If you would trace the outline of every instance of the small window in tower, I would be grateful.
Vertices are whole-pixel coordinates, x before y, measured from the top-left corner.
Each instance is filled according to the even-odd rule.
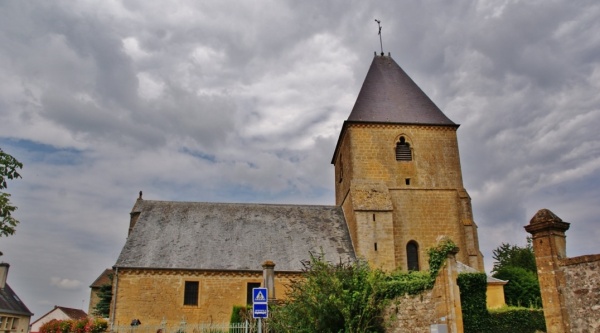
[[[199,283],[198,281],[185,281],[184,301],[184,305],[198,305]]]
[[[406,178],[405,180],[405,184],[407,185],[410,185],[411,179],[410,178]]]
[[[374,251],[377,251],[378,250],[377,243],[374,243]]]
[[[418,249],[418,245],[417,242],[411,240],[407,245],[406,248],[407,259],[408,269],[410,271],[419,271]]]
[[[402,136],[396,145],[396,160],[399,161],[412,161],[412,154],[410,146],[410,144],[406,142],[405,138]]]

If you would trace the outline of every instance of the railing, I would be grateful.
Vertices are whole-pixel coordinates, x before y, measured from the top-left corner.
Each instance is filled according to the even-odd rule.
[[[198,324],[184,323],[176,326],[158,325],[146,325],[142,324],[138,326],[114,326],[111,332],[118,333],[256,333],[257,331],[256,323],[245,322],[245,323]]]

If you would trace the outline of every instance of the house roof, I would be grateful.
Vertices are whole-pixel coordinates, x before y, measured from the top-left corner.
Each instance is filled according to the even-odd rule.
[[[460,273],[481,273],[481,272],[461,262],[457,261],[457,272]],[[486,274],[488,284],[506,284],[509,282],[508,281],[495,278]]]
[[[111,275],[114,273],[112,269],[108,268],[103,271],[90,286],[90,288],[98,288],[111,283]]]
[[[373,60],[351,113],[347,122],[366,122],[389,123],[439,125],[457,125],[448,118],[401,68],[390,56],[375,56]]]
[[[87,313],[84,311],[80,309],[68,308],[67,307],[55,306],[56,309],[59,309],[72,319],[82,319],[87,318]]]
[[[34,316],[31,312],[22,301],[10,287],[7,283],[5,287],[0,289],[0,313],[7,314],[11,314],[29,316]]]
[[[301,261],[310,258],[310,252],[317,254],[323,252],[326,260],[333,262],[356,260],[351,241],[341,208],[333,206],[215,203],[158,201],[138,199],[131,213],[139,212],[139,216],[115,265],[120,268],[192,269],[199,270],[261,270],[261,264],[267,260],[275,261],[277,271],[301,271],[303,267]]]
[[[47,316],[56,311],[60,311],[64,313],[65,315],[71,319],[73,319],[77,320],[87,318],[87,316],[86,312],[80,309],[77,309],[59,306],[55,305],[53,309],[49,311],[33,322],[31,323],[31,327],[32,326],[41,321],[45,322],[50,320],[51,319],[46,319],[46,321],[44,321]]]

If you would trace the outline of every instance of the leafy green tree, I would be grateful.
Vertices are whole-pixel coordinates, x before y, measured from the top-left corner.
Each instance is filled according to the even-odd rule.
[[[288,298],[283,304],[272,308],[272,317],[268,326],[278,332],[294,332],[307,333],[318,332],[327,333],[350,332],[383,332],[383,320],[381,316],[382,310],[386,303],[379,295],[384,280],[382,271],[370,269],[366,262],[330,264],[323,261],[321,256],[311,256],[311,260],[305,263],[303,277],[291,283]]]
[[[99,302],[95,305],[93,313],[94,315],[103,317],[104,318],[108,318],[110,313],[110,306],[112,299],[112,280],[113,276],[112,273],[109,277],[111,282],[105,284],[100,287],[98,292]]]
[[[531,240],[531,238],[527,238],[527,245],[524,247],[503,243],[493,251],[492,256],[495,261],[492,271],[494,273],[506,267],[519,267],[536,274],[537,270]]]
[[[524,247],[503,243],[493,251],[494,266],[492,270],[494,278],[510,281],[504,286],[505,300],[508,305],[516,306],[535,307],[539,308],[542,306],[541,301],[541,296],[534,253],[532,247],[531,238],[527,238],[527,245]]]
[[[504,286],[505,300],[508,305],[516,306],[540,308],[542,307],[540,288],[537,275],[535,273],[521,267],[507,266],[502,268],[493,275],[497,278],[510,281]]]
[[[10,194],[3,191],[1,191],[7,188],[7,181],[21,177],[17,170],[22,168],[24,166],[17,159],[6,153],[0,148],[0,224],[0,236],[8,236],[14,234],[15,228],[19,221],[14,218],[11,214],[18,208],[10,202]]]

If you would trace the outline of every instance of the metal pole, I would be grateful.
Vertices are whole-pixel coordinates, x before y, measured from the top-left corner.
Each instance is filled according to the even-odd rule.
[[[262,324],[262,320],[260,317],[258,320],[258,332],[261,333],[262,333],[262,327],[261,322]]]

